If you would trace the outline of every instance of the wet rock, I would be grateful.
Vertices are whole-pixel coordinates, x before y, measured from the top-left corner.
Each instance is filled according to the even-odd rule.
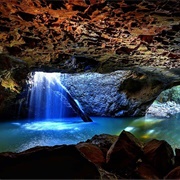
[[[38,147],[19,153],[0,153],[0,175],[2,179],[9,179],[7,178],[14,179],[12,178],[19,179],[52,179],[100,179],[100,174],[98,170],[95,165],[86,159],[77,149],[74,145],[65,146],[67,145],[61,145],[63,146],[45,147]]]
[[[174,153],[172,148],[167,142],[163,140],[159,140],[153,139],[146,144],[143,149],[144,153],[143,161],[148,163],[160,174],[160,178],[161,178],[167,174],[173,167],[173,163]]]

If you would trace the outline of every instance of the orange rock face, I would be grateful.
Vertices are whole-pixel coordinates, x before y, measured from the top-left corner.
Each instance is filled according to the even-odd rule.
[[[173,67],[180,68],[180,62],[179,40],[180,30],[180,3],[178,0],[160,1],[131,1],[121,0],[117,1],[97,0],[65,0],[59,1],[47,0],[20,0],[11,0],[11,4],[5,0],[0,0],[0,52],[16,56],[28,62],[30,66],[46,65],[51,67],[55,67],[59,69],[72,69],[64,62],[73,56],[81,56],[93,59],[101,64],[97,71],[106,71],[106,64],[110,67],[149,66],[157,66],[170,68]],[[76,71],[83,71],[79,67]]]

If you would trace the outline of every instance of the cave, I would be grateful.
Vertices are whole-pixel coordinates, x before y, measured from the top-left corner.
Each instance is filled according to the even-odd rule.
[[[139,0],[135,2],[128,0],[111,1],[107,0],[63,0],[59,1],[37,0],[13,0],[10,4],[5,0],[1,0],[0,7],[0,139],[0,179],[35,179],[116,179],[180,179],[180,143],[179,139],[180,101],[180,54],[179,50],[180,38],[180,2],[176,0],[150,1],[146,0]]]

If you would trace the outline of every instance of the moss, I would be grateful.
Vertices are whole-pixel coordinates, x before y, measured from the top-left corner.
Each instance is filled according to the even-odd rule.
[[[18,93],[20,93],[19,89],[21,88],[19,86],[11,76],[11,74],[9,71],[4,78],[1,78],[1,84],[4,88],[9,89],[10,89],[10,91]]]

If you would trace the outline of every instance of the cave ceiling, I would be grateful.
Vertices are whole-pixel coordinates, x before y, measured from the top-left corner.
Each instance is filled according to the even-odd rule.
[[[11,4],[6,0],[0,0],[0,53],[5,53],[19,58],[27,62],[29,66],[39,68],[44,67],[59,69],[69,72],[78,72],[90,70],[101,72],[106,71],[113,71],[121,68],[147,66],[161,67],[170,69],[180,67],[180,0],[174,0],[151,1],[147,0],[92,0],[87,1],[79,0],[11,0]]]

